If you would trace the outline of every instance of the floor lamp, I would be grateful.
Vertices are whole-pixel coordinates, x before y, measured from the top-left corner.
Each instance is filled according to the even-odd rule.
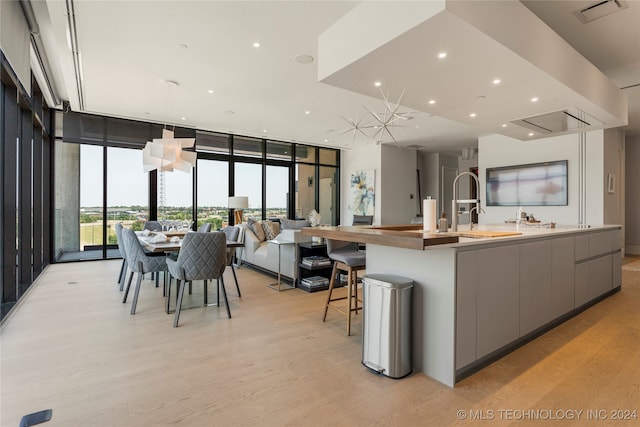
[[[233,196],[228,198],[228,205],[229,209],[234,209],[234,224],[241,224],[243,221],[243,209],[248,208],[248,196]]]

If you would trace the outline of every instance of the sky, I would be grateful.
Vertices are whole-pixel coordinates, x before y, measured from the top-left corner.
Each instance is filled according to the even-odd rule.
[[[148,202],[148,174],[143,172],[142,161],[142,150],[137,150],[109,147],[107,151],[108,164],[107,168],[108,206],[122,206],[139,205],[146,206]],[[228,206],[228,162],[206,160],[198,160],[198,205],[203,206]],[[98,146],[81,145],[80,187],[82,207],[102,206],[102,200],[103,148]],[[249,208],[259,208],[261,204],[261,165],[242,163],[236,163],[235,170],[236,196],[249,196]],[[165,172],[166,196],[166,206],[192,206],[192,173],[175,172]],[[288,188],[288,167],[267,166],[267,207],[285,207]]]

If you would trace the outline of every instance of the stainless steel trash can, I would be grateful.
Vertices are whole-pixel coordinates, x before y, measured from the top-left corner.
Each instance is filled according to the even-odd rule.
[[[413,280],[394,275],[378,274],[371,274],[363,276],[363,347],[362,364],[373,371],[391,378],[401,378],[411,373],[412,299]]]

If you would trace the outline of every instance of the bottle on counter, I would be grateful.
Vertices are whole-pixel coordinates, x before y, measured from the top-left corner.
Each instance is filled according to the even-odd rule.
[[[447,232],[448,230],[448,221],[446,217],[446,212],[443,211],[439,220],[438,221],[438,231],[441,232]]]

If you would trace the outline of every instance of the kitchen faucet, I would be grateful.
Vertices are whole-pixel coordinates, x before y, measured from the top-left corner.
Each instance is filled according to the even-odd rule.
[[[452,222],[451,231],[457,231],[458,227],[458,204],[463,203],[473,203],[476,205],[469,210],[470,217],[470,231],[472,226],[471,221],[471,212],[475,209],[478,214],[484,212],[481,206],[479,196],[479,181],[477,176],[471,172],[466,171],[457,175],[453,183],[452,217]],[[475,183],[475,188],[478,199],[458,199],[459,195],[458,188],[457,184],[460,177],[465,176],[463,175],[468,175],[474,179]]]

